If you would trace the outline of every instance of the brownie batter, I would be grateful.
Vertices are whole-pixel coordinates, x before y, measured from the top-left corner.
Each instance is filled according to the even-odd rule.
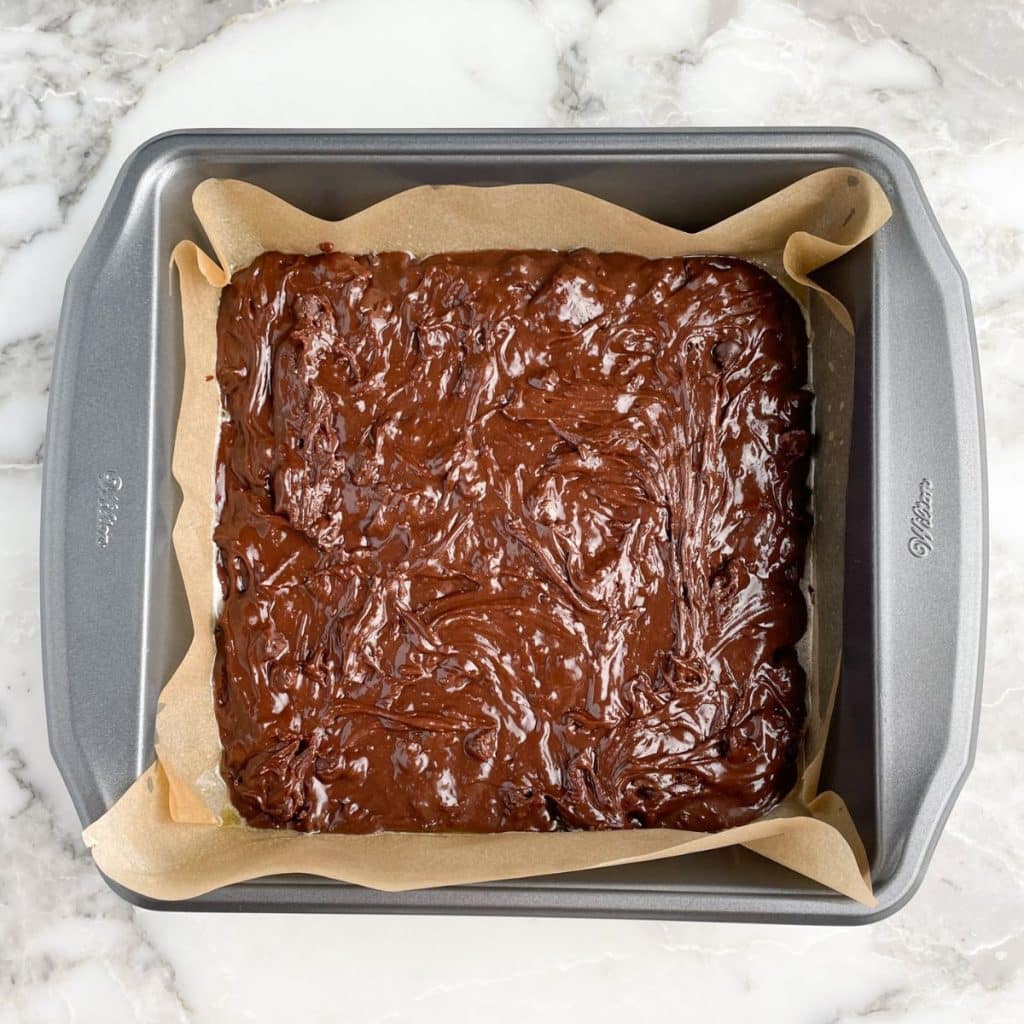
[[[302,256],[267,253],[236,275],[223,293],[218,324],[218,379],[226,412],[219,443],[217,543],[224,600],[217,629],[216,708],[224,748],[223,769],[235,806],[251,825],[329,832],[546,830],[651,827],[715,830],[749,821],[771,808],[794,785],[806,683],[794,649],[807,624],[800,580],[809,524],[806,485],[811,397],[806,390],[806,337],[798,307],[764,271],[736,259],[648,259],[620,254],[491,251],[416,259],[401,253]]]

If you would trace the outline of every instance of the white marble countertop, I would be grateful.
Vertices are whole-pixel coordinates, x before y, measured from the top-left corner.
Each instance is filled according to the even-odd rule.
[[[1024,471],[1024,7],[1019,0],[935,0],[927,5],[887,0],[805,0],[801,3],[645,0],[351,0],[305,4],[256,0],[99,0],[5,0],[0,13],[0,580],[0,1021],[406,1020],[461,1018],[676,1021],[705,1010],[716,1022],[749,1021],[995,1022],[1024,1020],[1024,662],[1015,624],[1024,612],[1024,540],[1019,525]],[[856,124],[887,134],[908,152],[972,286],[985,387],[991,491],[992,578],[986,677],[978,759],[916,898],[891,920],[856,929],[551,920],[301,917],[163,914],[135,911],[108,892],[81,845],[78,823],[46,746],[39,647],[37,556],[41,450],[50,365],[63,280],[123,159],[143,138],[175,126],[364,127],[713,125]],[[252,957],[257,943],[271,950],[271,960]],[[282,84],[304,91],[301,108]]]

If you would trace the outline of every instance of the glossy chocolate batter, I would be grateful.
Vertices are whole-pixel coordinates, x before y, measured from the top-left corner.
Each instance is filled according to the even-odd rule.
[[[215,690],[226,777],[236,807],[252,825],[338,832],[598,829],[660,826],[710,831],[748,821],[771,808],[794,783],[806,684],[794,648],[807,623],[799,582],[806,543],[810,399],[805,383],[806,337],[797,306],[765,272],[734,259],[496,251],[431,257],[264,254],[224,289],[219,318],[218,378],[225,408],[218,467],[220,577],[225,599],[219,618]]]

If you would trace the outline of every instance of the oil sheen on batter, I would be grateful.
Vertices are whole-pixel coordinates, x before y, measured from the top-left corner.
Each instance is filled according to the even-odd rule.
[[[217,630],[216,707],[224,750],[222,769],[235,806],[253,826],[332,832],[602,829],[659,826],[713,831],[748,821],[770,809],[793,786],[804,713],[805,680],[794,649],[807,624],[799,582],[809,528],[806,482],[811,402],[806,383],[806,336],[797,306],[766,273],[737,259],[649,259],[620,254],[491,251],[416,259],[404,254],[262,255],[225,288],[218,319],[218,376],[226,415],[219,447],[217,544],[224,599]]]

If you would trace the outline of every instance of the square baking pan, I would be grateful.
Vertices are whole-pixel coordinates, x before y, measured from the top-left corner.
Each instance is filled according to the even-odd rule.
[[[113,886],[124,898],[143,907],[179,910],[555,914],[806,923],[858,923],[889,915],[912,896],[971,763],[978,716],[986,587],[986,499],[979,375],[967,287],[905,156],[885,139],[861,130],[529,131],[510,133],[178,132],[151,139],[128,160],[67,283],[52,379],[44,470],[42,541],[42,629],[46,704],[51,748],[84,825],[103,814],[152,760],[156,698],[190,641],[191,629],[170,535],[181,496],[169,470],[182,378],[180,307],[168,262],[173,244],[186,237],[205,243],[191,208],[191,190],[206,177],[237,177],[254,183],[321,217],[337,219],[416,184],[550,182],[573,186],[685,231],[705,227],[814,171],[837,165],[855,166],[875,175],[892,201],[894,217],[876,236],[820,273],[820,280],[848,305],[857,326],[857,361],[847,520],[843,675],[821,784],[845,798],[867,847],[878,907],[866,908],[739,847],[676,859],[569,874],[402,893],[384,893],[307,876],[279,876],[233,885],[182,902],[164,903]]]

